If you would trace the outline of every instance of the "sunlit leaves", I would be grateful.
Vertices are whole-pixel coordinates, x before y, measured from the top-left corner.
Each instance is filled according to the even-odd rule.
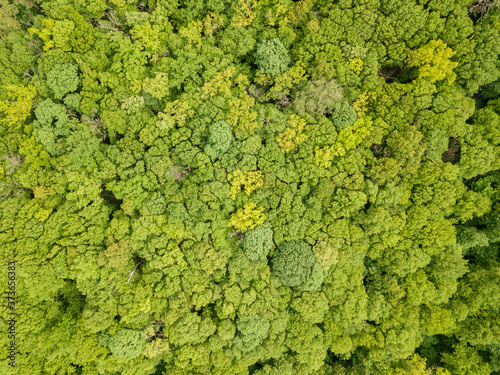
[[[0,111],[3,112],[4,117],[0,121],[4,123],[9,127],[12,126],[19,127],[30,114],[33,106],[33,101],[36,96],[36,89],[31,86],[22,86],[8,85],[7,87],[9,100],[4,101],[0,101]]]
[[[248,202],[241,208],[234,213],[231,217],[229,221],[228,225],[233,227],[240,232],[244,232],[255,227],[264,223],[266,217],[264,213],[264,207],[257,207],[256,203],[252,202]]]
[[[253,131],[257,126],[257,114],[253,108],[255,103],[255,99],[251,97],[246,93],[240,93],[238,97],[233,97],[229,99],[227,103],[229,108],[227,115],[227,122],[228,122],[235,127],[244,131]]]
[[[333,145],[322,147],[316,146],[315,151],[315,160],[318,165],[327,168],[331,166],[331,163],[334,158],[343,156],[349,150],[357,147],[370,133],[373,128],[373,123],[370,117],[358,118],[354,124],[354,125],[344,128],[340,131],[336,141]]]
[[[238,169],[233,172],[233,173],[228,175],[228,179],[231,183],[231,190],[229,194],[232,199],[236,199],[237,194],[241,191],[245,191],[246,194],[249,195],[258,188],[262,187],[264,179],[261,171],[257,171],[245,172]]]
[[[251,24],[254,19],[256,15],[254,10],[257,5],[257,0],[238,0],[238,2],[234,9],[235,9],[236,13],[232,19],[232,26],[237,27],[246,27]]]
[[[216,73],[214,77],[203,85],[202,90],[203,95],[205,98],[209,97],[213,97],[219,94],[231,95],[230,89],[232,85],[231,79],[235,72],[235,67],[228,67],[225,71]]]
[[[142,86],[143,90],[147,93],[151,94],[154,97],[160,100],[167,96],[169,91],[168,88],[168,76],[166,73],[158,72],[154,78],[146,78]]]
[[[450,84],[455,80],[456,75],[453,71],[454,68],[458,66],[458,63],[450,60],[456,53],[440,39],[438,40],[431,40],[429,43],[417,50],[415,57],[414,65],[419,66],[419,78],[427,79],[431,82],[434,82],[446,79],[446,82]]]
[[[292,115],[287,122],[287,126],[284,132],[280,133],[277,138],[277,141],[284,153],[292,151],[295,147],[303,142],[308,138],[306,134],[303,134],[307,126],[307,122],[303,119],[296,115]]]

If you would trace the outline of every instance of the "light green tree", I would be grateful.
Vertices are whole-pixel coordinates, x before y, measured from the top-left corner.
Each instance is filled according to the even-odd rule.
[[[290,65],[291,61],[287,50],[281,41],[277,38],[271,38],[273,39],[266,40],[260,43],[257,48],[255,54],[256,63],[261,73],[269,74],[274,77],[286,71]]]
[[[48,72],[47,77],[47,84],[54,94],[55,99],[62,99],[66,94],[77,91],[79,86],[80,80],[77,66],[69,63],[64,64],[57,64]]]
[[[255,261],[264,260],[267,256],[274,246],[273,237],[273,233],[270,223],[265,224],[250,230],[245,233],[245,238],[242,245],[246,255],[250,260]]]

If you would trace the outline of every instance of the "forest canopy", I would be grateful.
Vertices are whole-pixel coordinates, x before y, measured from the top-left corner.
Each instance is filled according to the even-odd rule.
[[[284,375],[482,375],[500,374],[500,1],[489,0],[0,0],[0,255],[3,301],[0,305],[0,369],[1,374]]]

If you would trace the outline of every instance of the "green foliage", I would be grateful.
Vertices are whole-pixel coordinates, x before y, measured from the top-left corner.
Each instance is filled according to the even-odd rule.
[[[228,226],[234,227],[238,231],[242,232],[242,233],[254,228],[258,225],[262,225],[267,217],[263,213],[264,207],[257,207],[254,202],[248,202],[241,208],[234,213],[231,217],[229,221]]]
[[[22,87],[24,86],[7,85],[8,95],[8,100],[0,101],[0,111],[2,111],[4,116],[0,121],[4,123],[8,126],[20,126],[27,118],[31,112],[34,100],[36,96],[36,89],[30,86]]]
[[[316,146],[315,151],[315,160],[317,164],[328,169],[330,167],[334,158],[344,156],[348,150],[355,148],[368,136],[373,128],[373,123],[370,117],[358,118],[352,126],[345,128],[340,131],[336,141],[333,145],[320,148],[321,147]]]
[[[419,78],[428,80],[433,83],[445,79],[448,84],[450,84],[455,80],[456,75],[453,71],[454,68],[458,66],[458,63],[450,60],[456,53],[441,40],[431,40],[430,42],[416,51],[413,64],[419,67]]]
[[[37,35],[43,41],[43,50],[48,51],[53,48],[59,48],[65,51],[71,51],[79,53],[84,53],[88,51],[95,42],[95,33],[93,28],[90,24],[86,22],[84,16],[80,14],[72,7],[67,5],[63,5],[52,9],[52,18],[43,18],[40,22],[36,22],[34,27],[28,29],[29,33]],[[61,18],[68,18],[66,19],[54,19],[54,17]]]
[[[129,115],[134,114],[140,111],[144,106],[145,102],[144,97],[135,95],[126,99],[122,104],[121,109],[125,110]]]
[[[271,227],[268,223],[261,226],[258,226],[253,229],[246,232],[245,234],[245,238],[242,245],[246,255],[250,260],[255,261],[265,260],[267,256],[274,246],[273,237],[273,232]]]
[[[284,285],[291,287],[295,287],[306,290],[317,289],[321,284],[324,275],[314,255],[310,246],[303,241],[292,241],[281,244],[277,249],[273,256],[272,265],[272,270],[274,274],[280,278]]]
[[[140,331],[129,329],[119,329],[114,335],[110,336],[107,342],[107,345],[111,351],[114,356],[120,359],[133,358],[138,357],[142,352],[145,346],[145,342]]]
[[[77,112],[81,111],[80,110],[81,95],[77,93],[73,93],[73,94],[66,95],[66,96],[63,101],[64,103],[68,108]]]
[[[443,353],[442,360],[446,369],[449,369],[452,374],[457,373],[468,375],[476,374],[479,375],[486,375],[491,373],[491,369],[489,365],[485,363],[479,354],[474,348],[461,345],[456,345],[453,353]]]
[[[176,100],[166,104],[164,110],[157,115],[161,119],[157,123],[158,127],[163,130],[166,130],[175,126],[176,125],[180,127],[184,126],[188,118],[192,117],[194,113],[189,107],[189,103],[184,101]]]
[[[10,32],[4,36],[0,36],[0,67],[0,80],[2,86],[13,85],[18,85],[26,82],[25,81],[23,75],[26,73],[33,75],[33,70],[31,70],[33,63],[34,54],[33,48],[26,44],[24,37],[24,33],[20,32]],[[1,9],[7,9],[7,6]]]
[[[266,74],[270,74],[273,78],[287,70],[291,62],[288,51],[281,41],[277,38],[271,38],[273,39],[266,40],[260,43],[257,48],[254,55],[259,72]]]
[[[499,81],[495,81],[483,87],[481,94],[487,98],[492,99],[494,99],[500,97],[500,83]]]
[[[37,141],[42,144],[47,151],[52,154],[57,154],[56,145],[56,141],[58,137],[68,135],[69,133],[69,118],[65,107],[61,104],[55,103],[50,99],[46,99],[37,106],[35,113],[37,120],[34,124],[33,129],[33,133]]]
[[[236,347],[243,352],[247,352],[252,350],[258,346],[267,336],[270,326],[269,321],[259,315],[252,315],[243,320],[239,318],[236,319],[237,333],[234,342],[235,347]]]
[[[277,138],[277,141],[281,148],[284,153],[290,152],[292,150],[298,145],[307,140],[308,136],[304,132],[307,126],[307,124],[305,120],[296,115],[292,115],[287,122],[287,126],[284,132],[280,133]]]
[[[259,171],[244,172],[238,169],[233,172],[234,173],[229,174],[228,179],[231,183],[231,189],[229,195],[232,199],[236,199],[238,193],[243,190],[248,196],[254,191],[259,188],[263,186],[263,174]]]
[[[164,97],[168,95],[168,74],[160,72],[156,74],[155,78],[147,78],[142,85],[143,90],[147,93],[151,94],[154,97],[160,100],[164,98]]]
[[[398,368],[391,372],[391,375],[401,375],[408,374],[409,371],[411,374],[420,375],[450,375],[449,371],[441,367],[435,368],[434,365],[432,369],[427,366],[426,359],[421,357],[417,354],[410,357],[404,367],[405,368]]]
[[[321,323],[329,308],[328,300],[323,292],[319,292],[313,293],[304,292],[299,296],[292,301],[291,307],[300,314],[303,320],[307,322],[314,323]]]
[[[67,63],[65,64],[58,64],[53,67],[47,74],[47,84],[54,94],[55,99],[61,99],[67,94],[78,90],[79,85],[80,81],[77,66]]]
[[[337,130],[339,131],[347,127],[352,125],[356,122],[357,118],[357,114],[353,107],[350,106],[348,102],[341,102],[339,108],[333,113],[331,118]]]
[[[250,97],[245,93],[240,93],[238,97],[233,97],[228,100],[227,104],[229,108],[227,115],[227,122],[231,124],[235,128],[242,130],[246,132],[252,132],[257,126],[256,117],[257,119],[257,113],[253,110],[255,99]]]
[[[486,374],[500,371],[500,101],[497,88],[500,77],[500,26],[497,7],[481,18],[478,6],[493,2],[416,0],[264,1],[0,0],[0,254],[3,276],[11,279],[15,260],[15,305],[6,302],[7,315],[16,317],[16,366],[3,356],[0,374],[203,374],[226,375],[249,374]],[[12,286],[4,282],[3,295],[11,296]]]
[[[212,123],[209,128],[209,136],[208,141],[205,147],[205,153],[210,156],[212,160],[216,160],[220,158],[230,147],[231,143],[234,139],[231,127],[228,122],[222,120]]]

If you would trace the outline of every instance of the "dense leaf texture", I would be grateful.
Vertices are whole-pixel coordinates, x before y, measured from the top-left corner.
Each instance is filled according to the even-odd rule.
[[[0,0],[0,268],[4,297],[1,314],[0,374],[185,375],[386,375],[390,374],[473,375],[500,374],[500,8],[494,0],[208,0]],[[15,338],[9,337],[12,316],[16,316]],[[15,340],[15,360],[6,353]]]

